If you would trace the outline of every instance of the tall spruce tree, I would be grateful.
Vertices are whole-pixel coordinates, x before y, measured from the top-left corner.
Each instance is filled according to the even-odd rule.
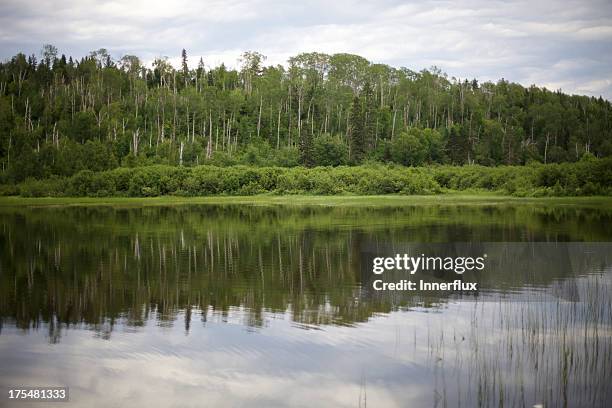
[[[181,56],[181,70],[184,82],[185,87],[186,87],[189,79],[189,75],[188,60],[187,53],[185,49],[182,49]]]
[[[361,99],[357,96],[354,96],[352,104],[349,119],[349,160],[353,163],[360,163],[364,159],[366,151],[366,138],[365,115],[364,107]]]
[[[364,144],[366,152],[374,149],[376,136],[376,120],[377,112],[376,99],[373,88],[369,80],[365,82],[362,92],[362,103],[364,114]]]
[[[308,131],[304,131],[300,136],[299,145],[299,154],[300,164],[306,167],[312,167],[315,165],[314,154],[314,146],[312,134]]]
[[[448,142],[447,143],[448,156],[453,164],[461,165],[466,163],[469,158],[469,144],[467,136],[460,125],[453,125],[449,130]]]

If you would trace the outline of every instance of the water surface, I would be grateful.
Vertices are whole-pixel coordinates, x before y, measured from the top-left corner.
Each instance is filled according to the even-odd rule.
[[[144,207],[89,207],[0,208],[0,386],[69,386],[72,406],[388,406],[585,406],[610,406],[612,399],[612,287],[612,211],[572,206],[486,205],[427,205],[392,207],[310,207],[226,205],[192,205]],[[433,253],[452,256],[487,253],[487,268],[479,273],[466,272],[461,279],[480,283],[478,293],[438,292],[377,292],[372,289],[371,257],[397,253]],[[433,281],[453,281],[457,275],[432,271],[418,277]],[[383,279],[392,281],[407,277],[399,271],[384,273]]]

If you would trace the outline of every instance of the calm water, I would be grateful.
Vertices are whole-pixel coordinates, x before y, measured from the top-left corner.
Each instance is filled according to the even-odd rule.
[[[515,206],[423,206],[391,208],[232,206],[188,205],[168,207],[82,207],[0,208],[0,388],[19,386],[70,386],[70,406],[175,406],[458,407],[497,406],[604,407],[612,404],[612,211],[573,207]],[[466,272],[460,279],[480,283],[478,293],[438,292],[373,292],[372,257],[397,253],[456,255],[487,254],[487,266],[483,272]],[[418,278],[442,282],[457,279],[455,273],[420,272]],[[408,277],[396,270],[382,275],[389,282]],[[9,405],[4,394],[0,406]]]

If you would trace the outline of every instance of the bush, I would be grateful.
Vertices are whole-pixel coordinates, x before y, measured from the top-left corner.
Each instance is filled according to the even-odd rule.
[[[0,187],[0,194],[18,194],[31,197],[52,196],[153,196],[174,194],[194,196],[219,195],[250,195],[264,193],[289,194],[405,194],[431,194],[443,191],[490,191],[519,196],[547,196],[612,195],[612,159],[594,159],[590,157],[575,163],[550,164],[544,165],[485,167],[481,165],[412,167],[374,164],[351,167],[347,166],[303,168],[237,166],[221,167],[207,165],[188,167],[157,165],[133,168],[119,168],[96,173],[89,170],[83,170],[71,177],[40,180],[29,178],[16,187],[4,186]]]
[[[417,166],[423,163],[427,155],[427,146],[425,146],[424,141],[421,137],[420,130],[412,127],[408,132],[403,132],[394,139],[391,143],[391,156],[394,162],[400,164],[408,166]]]
[[[329,135],[322,135],[314,139],[314,162],[321,166],[338,166],[346,164],[348,160],[348,152],[347,145],[338,137],[333,137]]]
[[[10,196],[19,195],[19,188],[15,185],[0,185],[0,196]]]
[[[65,179],[55,177],[45,180],[37,180],[29,178],[17,186],[19,193],[22,197],[36,197],[59,196],[63,196],[64,192],[67,188]]]
[[[297,148],[293,147],[283,147],[278,150],[275,156],[275,165],[282,167],[294,167],[298,166],[299,162],[299,152]]]

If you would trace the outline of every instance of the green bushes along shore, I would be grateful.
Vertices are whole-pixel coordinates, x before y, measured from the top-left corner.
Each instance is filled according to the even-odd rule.
[[[159,165],[130,168],[119,168],[102,172],[82,171],[70,177],[57,177],[41,180],[29,179],[19,184],[0,186],[1,195],[20,195],[25,197],[64,196],[84,197],[127,196],[139,197],[169,195],[196,196],[221,195],[288,194],[315,194],[324,195],[347,194],[375,195],[386,194],[433,194],[457,191],[486,191],[517,196],[569,196],[612,195],[612,158],[584,160],[580,162],[542,165],[485,167],[480,165],[411,167],[378,164],[374,165],[303,168],[232,166],[228,167],[206,166],[184,167]]]

